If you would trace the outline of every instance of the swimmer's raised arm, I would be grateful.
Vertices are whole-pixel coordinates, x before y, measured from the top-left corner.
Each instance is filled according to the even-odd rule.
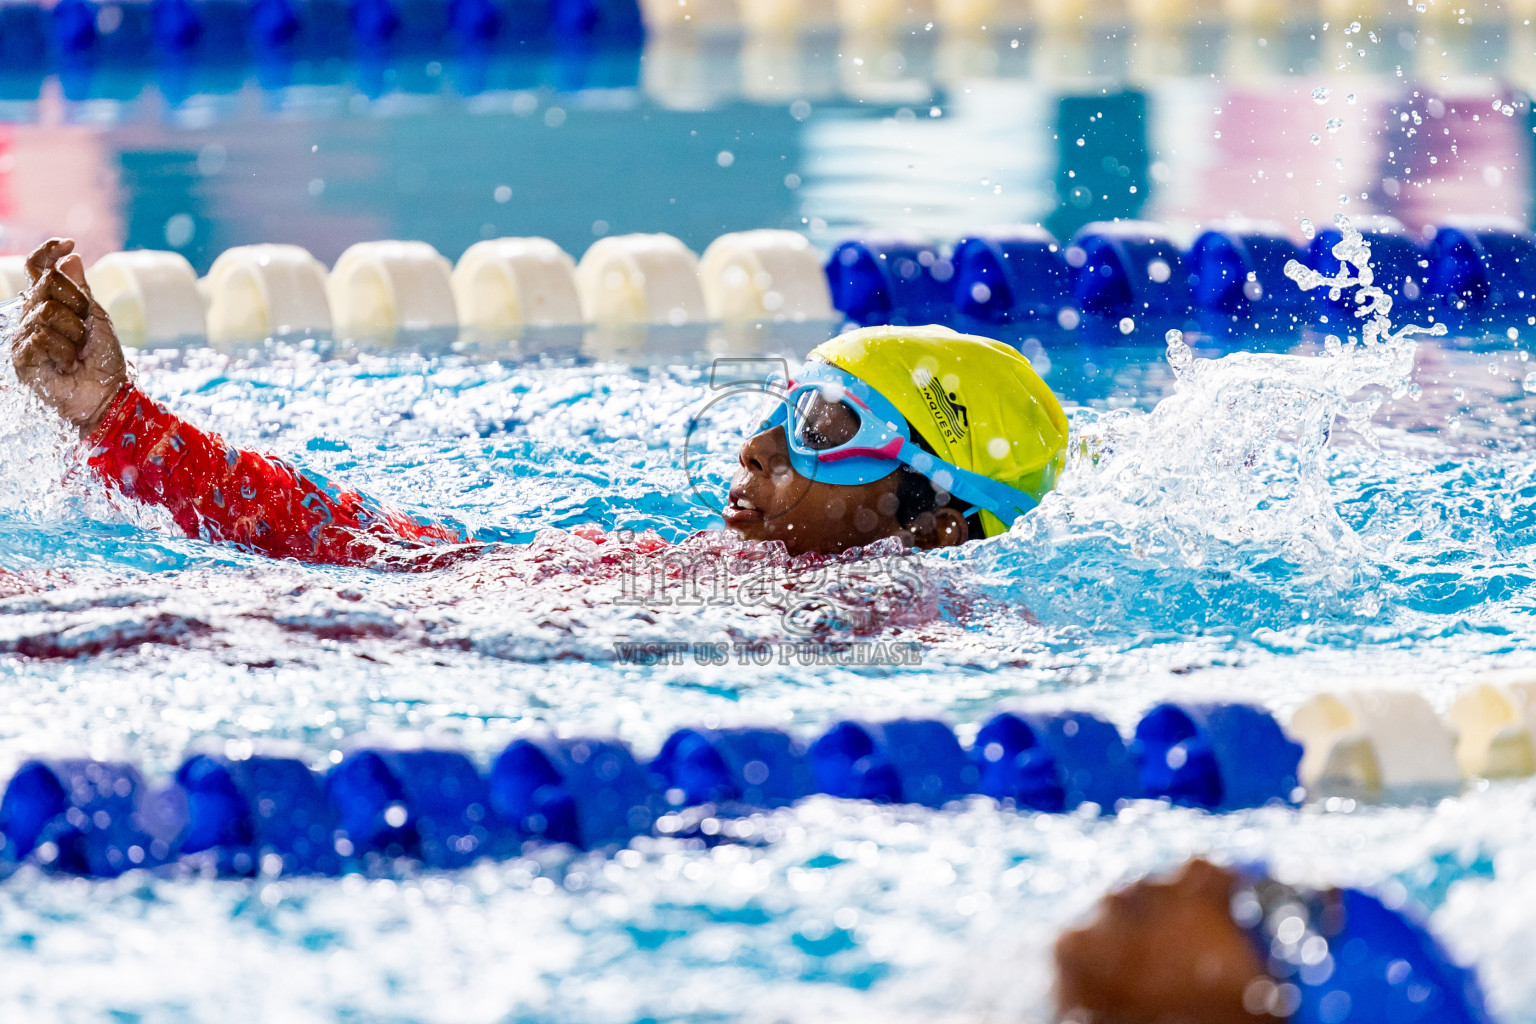
[[[54,238],[40,246],[26,260],[30,286],[23,296],[22,316],[12,348],[12,359],[19,379],[85,437],[98,426],[108,407],[128,380],[125,358],[107,313],[93,299],[86,284],[83,265],[72,240]]]
[[[230,447],[219,437],[187,424],[140,391],[129,378],[123,353],[106,311],[92,297],[72,241],[53,238],[28,256],[29,286],[11,354],[19,378],[79,433],[89,447],[88,464],[110,485],[136,500],[165,507],[188,536],[233,543],[275,557],[334,564],[392,563],[412,548],[466,541],[461,529],[416,518],[369,500],[357,492],[329,486],[269,455]]]

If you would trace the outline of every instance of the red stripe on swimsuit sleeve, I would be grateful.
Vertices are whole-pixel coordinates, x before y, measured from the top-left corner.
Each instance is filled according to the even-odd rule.
[[[466,543],[463,532],[444,524],[423,521],[377,503],[350,489],[327,489],[283,461],[269,455],[230,447],[218,436],[185,423],[130,384],[125,384],[88,443],[88,463],[106,482],[136,500],[165,507],[187,536],[231,543],[274,557],[349,566],[376,563],[428,545]]]

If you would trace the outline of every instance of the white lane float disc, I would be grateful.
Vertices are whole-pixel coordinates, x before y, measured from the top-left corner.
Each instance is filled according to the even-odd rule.
[[[1458,732],[1457,759],[1464,774],[1475,777],[1522,777],[1536,774],[1536,672],[1501,672],[1487,676],[1465,689],[1452,706],[1451,719]]]
[[[457,316],[451,284],[451,265],[437,250],[425,242],[386,240],[355,244],[342,253],[328,278],[327,287],[336,334],[340,337],[389,338],[401,331],[421,331],[457,327]]]
[[[1286,730],[1306,748],[1300,768],[1301,782],[1312,793],[1346,792],[1370,797],[1427,795],[1457,788],[1461,779],[1449,730],[1421,695],[1406,690],[1362,689],[1319,694],[1299,706]]]
[[[728,322],[830,320],[836,319],[821,257],[805,237],[794,231],[765,229],[723,235],[715,240],[701,257],[699,273],[710,319]]]
[[[575,261],[555,243],[545,238],[498,238],[477,243],[465,251],[452,273],[451,284],[461,326],[477,333],[502,337],[515,337],[526,326],[558,326],[579,324],[584,320],[575,275]]]
[[[576,278],[586,321],[598,324],[655,324],[679,326],[706,320],[707,312],[699,277],[698,259],[679,239],[667,234],[633,234],[600,239],[589,248],[577,267]]]
[[[209,339],[214,342],[253,340],[295,334],[330,333],[332,322],[325,265],[305,249],[297,245],[265,244],[231,248],[218,256],[200,286],[208,302],[207,325]]]
[[[0,256],[0,302],[8,301],[20,295],[27,287],[29,283],[25,267],[25,256]]]
[[[86,271],[86,278],[95,298],[107,311],[113,322],[120,340],[125,344],[141,347],[148,344],[206,337],[205,310],[195,271],[185,257],[173,251],[136,250],[105,255]]]

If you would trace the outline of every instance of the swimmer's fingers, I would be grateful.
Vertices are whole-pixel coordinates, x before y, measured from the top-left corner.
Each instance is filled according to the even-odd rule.
[[[72,373],[78,366],[78,347],[66,337],[44,325],[26,334],[14,354],[14,362],[18,372],[25,376],[28,370],[54,369],[65,374]]]
[[[58,261],[57,270],[82,293],[88,305],[92,316],[106,317],[105,311],[96,300],[85,275],[84,263],[78,254],[71,254]]]
[[[23,337],[46,328],[78,347],[85,342],[88,331],[86,322],[81,315],[61,302],[50,299],[32,307],[22,319],[20,329]]]
[[[61,305],[82,319],[91,313],[91,301],[81,286],[55,267],[45,271],[33,285],[28,294],[25,305],[29,310],[48,303]]]
[[[90,300],[78,285],[56,267],[51,267],[43,272],[23,295],[23,309],[26,313],[48,302],[61,304],[83,318],[90,313]]]
[[[61,259],[73,252],[75,244],[72,239],[55,237],[45,242],[28,255],[26,265],[29,281],[34,284]]]

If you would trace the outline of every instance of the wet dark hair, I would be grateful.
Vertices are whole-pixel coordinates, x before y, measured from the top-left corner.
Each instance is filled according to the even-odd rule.
[[[897,503],[896,520],[908,529],[919,516],[936,511],[941,506],[938,500],[939,493],[929,478],[904,466],[897,470]],[[979,512],[967,518],[968,539],[978,539],[985,536]],[[938,456],[934,449],[908,421],[912,441],[927,453]],[[963,512],[967,506],[951,495],[942,507],[948,507]]]

